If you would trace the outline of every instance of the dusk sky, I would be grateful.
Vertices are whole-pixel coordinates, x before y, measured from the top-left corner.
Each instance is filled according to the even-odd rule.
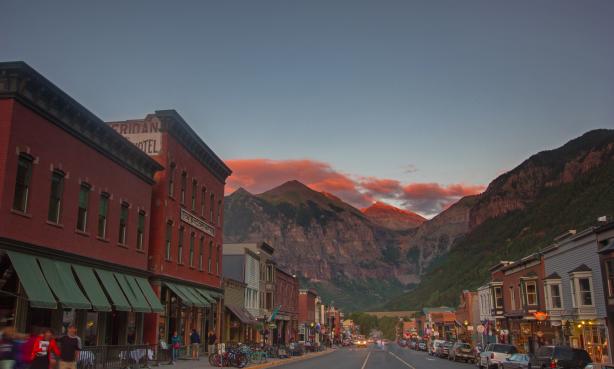
[[[330,0],[162,1],[110,1],[84,2],[3,0],[0,4],[0,61],[24,60],[105,121],[140,118],[157,109],[176,109],[235,172],[228,182],[228,192],[241,186],[257,194],[289,179],[298,179],[316,189],[331,192],[361,208],[377,198],[430,217],[463,195],[480,192],[491,180],[538,151],[556,147],[592,128],[614,128],[614,1],[519,0],[449,1]]]

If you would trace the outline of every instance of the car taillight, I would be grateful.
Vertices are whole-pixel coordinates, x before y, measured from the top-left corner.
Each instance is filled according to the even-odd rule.
[[[552,369],[556,369],[557,368],[557,364],[556,360],[551,360],[550,364],[550,368]]]
[[[494,359],[495,356],[494,353],[491,353],[491,359]]]

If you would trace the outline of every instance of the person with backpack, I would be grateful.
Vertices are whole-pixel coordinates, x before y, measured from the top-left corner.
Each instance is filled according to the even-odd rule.
[[[177,331],[173,331],[173,335],[171,338],[171,364],[175,364],[179,353],[179,351],[181,344],[181,340],[179,336]]]

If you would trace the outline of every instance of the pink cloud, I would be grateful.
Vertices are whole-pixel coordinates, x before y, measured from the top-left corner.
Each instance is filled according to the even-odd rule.
[[[308,159],[296,160],[276,160],[256,158],[228,160],[228,164],[233,170],[233,174],[228,180],[226,187],[227,194],[231,193],[241,187],[253,193],[261,193],[290,180],[297,180],[315,190],[330,193],[359,208],[366,206],[377,200],[386,201],[402,204],[405,209],[427,215],[435,215],[450,206],[464,196],[477,194],[483,191],[485,187],[481,185],[454,184],[444,185],[436,183],[415,183],[403,184],[397,180],[388,178],[366,177],[353,176],[337,171],[328,163]]]

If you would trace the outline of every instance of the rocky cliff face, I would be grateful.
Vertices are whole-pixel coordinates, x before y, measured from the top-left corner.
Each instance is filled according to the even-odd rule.
[[[404,230],[418,227],[427,220],[418,214],[409,211],[403,210],[382,202],[376,202],[368,208],[361,209],[362,213],[374,223],[386,228],[397,230]]]
[[[445,258],[448,253],[489,219],[496,219],[539,203],[544,190],[570,183],[614,160],[614,130],[598,130],[589,132],[557,149],[536,154],[512,170],[495,179],[483,194],[465,197],[432,219],[427,221],[414,214],[378,205],[361,212],[332,195],[314,191],[294,180],[262,194],[254,195],[240,189],[225,199],[224,242],[266,241],[276,248],[276,260],[285,267],[302,273],[307,282],[320,283],[331,291],[331,297],[354,305],[353,309],[377,305],[394,293],[400,293],[404,287],[417,284],[435,259]],[[384,281],[388,284],[383,287],[370,281]],[[364,305],[353,304],[363,297]]]

